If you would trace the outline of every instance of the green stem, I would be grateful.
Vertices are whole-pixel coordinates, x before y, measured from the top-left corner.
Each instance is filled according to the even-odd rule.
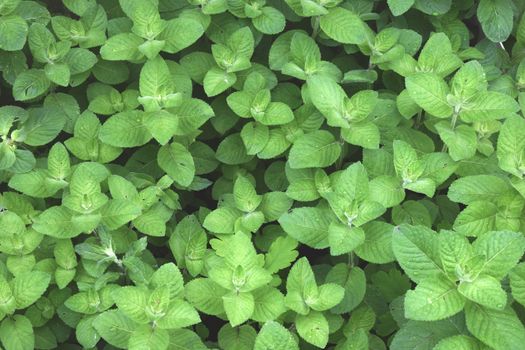
[[[313,31],[311,36],[314,40],[316,38],[319,32],[320,24],[320,18],[319,16],[315,16],[313,20]]]
[[[354,267],[355,265],[355,257],[353,252],[349,252],[351,253],[348,253],[348,263],[349,267]]]
[[[456,126],[457,120],[459,113],[459,109],[456,109],[455,107],[452,117],[450,126],[453,132]],[[448,149],[447,145],[445,144],[444,143],[441,151],[444,152],[446,152]]]
[[[420,126],[422,122],[422,111],[420,110],[417,114],[415,125],[415,128],[418,129],[419,129]]]
[[[341,145],[341,152],[339,157],[336,162],[336,170],[340,170],[342,167],[343,163],[343,159],[345,155],[345,142],[342,136],[342,131],[341,129],[340,134],[339,142]]]

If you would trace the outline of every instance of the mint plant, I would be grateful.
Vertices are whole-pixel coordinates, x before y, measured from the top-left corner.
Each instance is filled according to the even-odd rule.
[[[7,350],[62,349],[296,350],[301,349],[365,350],[468,349],[521,350],[525,341],[525,117],[525,0],[73,0],[51,1],[0,0],[0,337],[0,347]]]

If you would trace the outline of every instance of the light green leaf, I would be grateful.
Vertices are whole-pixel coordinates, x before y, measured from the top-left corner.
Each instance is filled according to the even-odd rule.
[[[462,106],[459,114],[461,119],[466,122],[478,122],[502,119],[514,115],[514,113],[518,112],[520,108],[514,98],[506,94],[494,91],[490,91],[488,92],[478,93],[464,106]]]
[[[261,9],[261,14],[253,19],[253,24],[256,29],[265,34],[276,34],[281,32],[284,30],[286,22],[285,16],[278,10],[272,7],[266,6]]]
[[[287,310],[285,306],[285,299],[282,293],[278,289],[268,286],[264,286],[253,291],[254,299],[254,305],[255,305],[253,314],[251,318],[256,321],[261,322],[271,321],[276,319]]]
[[[525,341],[525,328],[516,315],[513,309],[509,306],[502,310],[498,310],[490,309],[474,303],[467,303],[465,310],[467,328],[474,336],[489,346],[497,350],[519,349]]]
[[[433,73],[417,73],[406,78],[406,87],[411,98],[422,108],[428,113],[439,118],[446,118],[452,115],[453,109],[448,103],[446,97],[449,92],[449,88],[443,79]]]
[[[484,34],[493,42],[505,42],[511,33],[513,25],[513,9],[510,1],[506,0],[481,0],[477,8],[477,17],[482,26]]]
[[[235,74],[224,71],[218,67],[212,67],[206,74],[204,78],[203,83],[204,89],[208,97],[212,97],[217,95],[223,92],[233,85],[238,80]]]
[[[230,292],[222,297],[226,314],[231,326],[234,327],[239,325],[243,323],[249,319],[252,315],[254,311],[255,304],[254,303],[254,298],[252,294],[243,292]]]
[[[525,263],[520,263],[513,268],[509,273],[510,283],[513,298],[518,302],[523,305],[525,305]]]
[[[344,44],[361,44],[366,38],[366,25],[357,14],[351,11],[341,7],[335,7],[330,9],[328,13],[320,18],[320,27],[327,35],[329,37],[334,40]]]
[[[103,208],[102,213],[102,223],[106,226],[111,230],[116,229],[122,226],[138,217],[142,212],[141,208],[138,204],[133,202],[128,199],[114,199],[109,201],[107,205]]]
[[[298,334],[302,338],[307,342],[317,347],[322,349],[326,346],[328,342],[329,330],[329,326],[328,322],[322,313],[313,311],[305,316],[301,315],[297,315],[295,322]]]
[[[392,244],[394,253],[399,263],[407,275],[416,282],[435,277],[443,274],[438,254],[438,238],[436,233],[430,229],[423,226],[412,226],[404,224],[393,229]]]
[[[226,207],[220,207],[210,212],[205,218],[203,223],[203,227],[212,232],[216,233],[229,234],[234,233],[236,220],[242,215],[242,212],[234,208]]]
[[[101,48],[100,51],[101,56],[104,60],[115,61],[137,60],[145,56],[139,51],[138,47],[145,41],[141,38],[133,33],[120,33],[109,38]]]
[[[415,1],[416,0],[388,0],[387,2],[389,7],[391,11],[394,16],[399,16],[408,11],[413,5]]]
[[[451,158],[456,161],[472,158],[475,155],[477,147],[477,135],[475,131],[472,127],[465,125],[456,126],[453,130],[450,126],[448,122],[444,121],[436,124],[435,127],[438,132],[440,137],[448,148],[448,152]]]
[[[17,51],[22,49],[25,45],[28,32],[28,26],[25,20],[19,16],[15,15],[9,16],[0,16],[0,49],[8,51]]]
[[[148,323],[148,318],[146,312],[146,308],[148,296],[148,293],[144,290],[137,287],[126,286],[116,289],[112,294],[113,298],[117,305],[119,310],[132,320],[139,323]]]
[[[132,332],[128,343],[126,348],[131,350],[150,349],[155,349],[164,350],[168,349],[169,343],[169,334],[166,330],[158,328],[153,328],[148,325],[143,326],[139,327]]]
[[[500,310],[505,307],[507,300],[507,293],[502,289],[501,284],[498,280],[493,277],[481,275],[472,281],[463,281],[458,285],[458,290],[463,296],[476,303],[484,306],[488,308]]]
[[[47,289],[50,282],[50,275],[44,272],[38,271],[33,271],[29,272],[25,272],[17,275],[11,282],[11,287],[16,303],[17,309],[22,309],[26,308],[37,301],[44,293]]]
[[[265,323],[259,332],[255,341],[254,350],[299,350],[298,344],[292,335],[287,329],[277,322],[273,321]]]
[[[478,238],[473,244],[474,252],[485,257],[481,270],[482,273],[492,276],[499,280],[506,276],[509,271],[516,265],[525,252],[525,238],[521,232],[501,231],[491,231]]]
[[[322,130],[318,130],[308,134],[305,134],[295,141],[290,150],[289,157],[289,161],[290,167],[294,169],[305,168],[322,168],[333,164],[339,158],[341,151],[341,146],[330,132]]]
[[[157,159],[159,166],[176,182],[182,186],[189,186],[193,180],[195,173],[195,166],[193,158],[190,152],[185,147],[178,143],[174,142],[169,145],[162,146],[158,152]]]
[[[42,95],[49,89],[50,85],[50,81],[45,74],[44,70],[40,69],[31,69],[23,72],[17,76],[13,86],[13,97],[18,101],[25,101],[33,99]]]
[[[102,338],[110,344],[118,348],[127,348],[130,337],[137,325],[120,311],[118,310],[109,310],[97,316],[97,318],[93,321],[93,325]]]
[[[143,145],[153,137],[146,127],[143,121],[144,116],[143,112],[136,110],[133,111],[121,112],[110,117],[102,126],[99,133],[99,139],[106,144],[117,147],[135,147]]]
[[[523,155],[525,151],[525,121],[522,117],[512,116],[505,120],[498,137],[497,150],[498,163],[501,169],[521,178],[523,177],[524,170]]]
[[[465,335],[458,335],[445,338],[438,343],[432,350],[454,350],[452,349],[461,350],[480,350],[484,347],[479,341],[472,337]]]
[[[327,211],[319,208],[307,207],[296,208],[280,217],[278,221],[285,232],[293,238],[300,242],[316,249],[322,249],[328,247],[329,243],[328,238],[328,229],[332,218],[331,215],[327,215]]]
[[[438,275],[424,279],[420,281],[415,290],[408,291],[405,298],[405,316],[410,319],[422,321],[434,321],[443,319],[451,316],[461,311],[465,304],[465,299],[457,290],[455,284],[442,275]]]
[[[175,18],[168,21],[165,29],[157,38],[166,42],[163,51],[170,53],[176,53],[196,42],[202,35],[205,29],[199,22],[188,17],[189,18]]]
[[[354,250],[359,257],[367,261],[378,264],[383,264],[396,260],[392,248],[392,235],[394,228],[394,226],[384,222],[377,221],[373,221],[363,226],[362,227],[365,233],[365,239],[363,243]]]
[[[452,201],[464,204],[469,204],[476,201],[488,201],[493,202],[506,193],[511,190],[510,186],[503,178],[493,175],[474,175],[470,176],[465,176],[454,181],[449,188],[448,196]]]
[[[335,256],[344,254],[348,253],[352,251],[357,247],[364,243],[365,239],[365,234],[362,228],[358,227],[353,227],[343,224],[339,222],[332,222],[328,229],[328,239],[330,247],[330,254]]]
[[[31,350],[35,348],[35,337],[31,321],[26,317],[22,315],[14,315],[13,317],[4,319],[0,325],[0,339],[6,350]]]
[[[201,322],[200,316],[194,308],[188,303],[179,299],[178,299],[171,303],[169,309],[164,316],[157,321],[158,327],[162,329],[176,329],[190,326]]]

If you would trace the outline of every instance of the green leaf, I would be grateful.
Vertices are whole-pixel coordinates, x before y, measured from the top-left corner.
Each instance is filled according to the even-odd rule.
[[[439,276],[443,273],[438,254],[438,238],[435,232],[430,229],[423,226],[412,226],[404,224],[393,229],[392,241],[393,250],[397,260],[407,275],[416,282]]]
[[[26,308],[37,301],[44,293],[47,289],[50,282],[50,275],[44,272],[36,271],[29,272],[25,272],[18,275],[11,281],[11,287],[16,303],[17,309],[22,309]]]
[[[329,246],[328,235],[328,229],[330,224],[331,216],[327,215],[327,211],[319,208],[307,207],[296,208],[280,217],[278,221],[285,232],[290,236],[300,242],[316,249],[322,249]]]
[[[218,67],[213,67],[208,71],[204,77],[203,84],[205,92],[208,97],[212,97],[217,95],[223,92],[233,85],[237,80],[237,76],[233,73],[229,73],[225,71]]]
[[[366,149],[375,149],[379,148],[380,139],[381,137],[379,128],[372,122],[366,122],[355,123],[349,128],[342,129],[341,134],[344,140],[351,144],[355,145],[360,146]]]
[[[221,207],[212,211],[208,214],[204,220],[203,225],[206,229],[212,232],[217,233],[228,234],[234,233],[236,220],[242,215],[242,212],[234,208],[226,207]]]
[[[399,16],[408,11],[414,4],[415,0],[388,0],[388,5],[391,11],[394,16]]]
[[[451,158],[456,161],[472,158],[475,155],[477,147],[477,135],[475,131],[472,127],[465,125],[460,125],[452,129],[448,122],[443,121],[436,124],[435,127],[438,132],[440,137],[448,148],[448,152]]]
[[[185,147],[178,143],[174,142],[169,145],[162,146],[158,152],[157,159],[159,166],[176,182],[182,186],[189,186],[192,182],[195,175],[195,166],[193,158],[190,152]]]
[[[251,160],[253,156],[248,154],[247,153],[242,140],[241,135],[237,133],[228,136],[222,140],[217,149],[216,154],[216,158],[221,162],[230,165],[236,165],[240,164],[245,163]]]
[[[422,108],[428,113],[439,118],[446,118],[452,115],[453,109],[447,102],[447,95],[449,92],[449,88],[445,81],[435,74],[433,73],[417,73],[407,77],[405,81],[406,83],[406,87],[411,98]]]
[[[510,283],[513,298],[518,302],[523,305],[525,305],[525,263],[520,263],[513,268],[509,273]]]
[[[346,96],[346,94],[339,84],[332,79],[323,75],[315,75],[308,78],[308,91],[313,104],[327,119],[328,124],[333,126],[348,127],[349,125],[344,116],[343,105],[343,101]]]
[[[54,237],[63,239],[68,238],[72,238],[78,236],[83,230],[79,223],[75,223],[72,213],[65,207],[61,206],[54,206],[47,209],[38,216],[33,225],[33,228],[38,232]]]
[[[289,159],[290,167],[294,169],[307,168],[326,167],[332,165],[339,158],[341,151],[341,146],[330,132],[322,130],[318,130],[308,134],[306,134],[297,139],[290,150]]]
[[[365,241],[365,234],[362,228],[358,227],[351,227],[347,225],[337,222],[332,222],[328,229],[328,239],[330,247],[330,254],[335,256],[344,254],[348,253],[352,251],[359,246]]]
[[[467,303],[465,310],[467,328],[474,336],[489,346],[497,350],[502,350],[506,349],[519,348],[525,340],[525,328],[516,315],[513,309],[509,306],[502,310],[498,310],[490,309],[474,303]]]
[[[518,104],[513,97],[503,93],[492,91],[479,93],[475,97],[470,100],[466,106],[462,106],[460,113],[460,118],[466,122],[477,122],[488,121],[498,119],[502,119],[506,117],[512,116],[520,109]]]
[[[481,24],[484,33],[492,42],[505,42],[511,33],[513,25],[513,10],[511,4],[508,0],[481,0],[477,9],[477,17]]]
[[[359,257],[367,261],[378,264],[383,264],[396,260],[392,248],[392,235],[394,227],[388,223],[376,221],[372,221],[362,227],[365,233],[365,239],[363,243],[354,250]]]
[[[470,176],[465,176],[454,181],[449,188],[448,196],[452,201],[464,204],[469,204],[476,201],[488,201],[493,202],[510,190],[510,186],[508,184],[503,178],[493,175],[474,175]]]
[[[259,322],[264,322],[274,320],[276,319],[287,310],[285,306],[285,298],[281,292],[277,289],[269,286],[264,286],[253,291],[255,305],[253,314],[251,318]]]
[[[523,168],[522,157],[525,150],[525,121],[523,118],[516,116],[512,116],[507,119],[502,126],[498,137],[497,150],[498,164],[501,169],[521,178],[523,175]]]
[[[418,69],[415,71],[432,72],[441,78],[445,77],[454,71],[462,65],[462,61],[457,55],[452,47],[452,42],[446,34],[438,32],[430,35],[430,37],[422,49],[418,59]],[[442,5],[449,6],[441,13],[445,13],[450,8],[451,0],[441,0],[437,1],[421,0],[416,0],[415,6],[421,9],[421,3],[425,1],[425,6],[430,8],[435,5],[436,9],[430,9],[430,13],[434,14],[436,12],[440,11],[439,6]]]
[[[284,237],[279,237],[272,242],[265,257],[265,268],[268,272],[273,273],[288,267],[293,263],[297,257],[298,253],[296,249],[299,243],[294,239],[288,236]]]
[[[143,57],[143,55],[138,48],[144,41],[142,38],[132,33],[120,33],[109,38],[101,48],[100,51],[101,56],[104,60],[115,61],[137,60]]]
[[[254,311],[254,298],[251,293],[235,292],[230,292],[222,297],[224,305],[224,309],[227,317],[232,327],[238,326],[248,320],[252,315]]]
[[[286,22],[285,16],[278,10],[272,7],[266,6],[261,9],[261,14],[253,19],[253,24],[256,29],[265,34],[276,34],[281,32],[284,30]]]
[[[458,335],[445,338],[438,343],[433,349],[436,350],[449,350],[453,349],[464,350],[476,350],[482,348],[482,344],[474,338],[466,335]]]
[[[467,206],[464,210],[462,210],[456,218],[454,224],[454,229],[466,236],[476,236],[484,234],[486,232],[491,231],[495,228],[496,217],[498,213],[498,208],[494,203],[482,201],[476,201]]]
[[[63,63],[58,63],[54,64],[48,64],[44,67],[44,71],[47,78],[52,82],[58,85],[63,86],[68,86],[70,81],[71,75],[70,70],[67,64]]]
[[[478,238],[473,244],[474,252],[485,257],[484,262],[481,268],[481,272],[494,277],[499,280],[503,278],[518,262],[525,252],[525,237],[520,232],[502,231],[491,231]]]
[[[313,311],[305,316],[301,315],[297,315],[295,322],[298,334],[302,338],[307,342],[319,348],[325,348],[328,342],[329,330],[329,326],[328,322],[322,313]]]
[[[273,321],[268,321],[270,322],[265,323],[259,332],[255,341],[254,350],[299,350],[298,344],[290,332],[284,327],[277,322]]]
[[[4,319],[0,325],[0,339],[6,350],[31,350],[35,348],[35,337],[31,321],[26,317],[22,315],[16,315],[11,318]]]
[[[67,186],[67,184],[63,181],[56,181],[50,178],[47,171],[43,170],[39,170],[21,174],[15,174],[8,183],[10,187],[27,195],[38,198],[45,198],[53,196],[59,190]]]
[[[110,117],[102,126],[99,133],[99,139],[106,144],[117,147],[137,147],[145,144],[153,137],[146,127],[143,121],[144,115],[141,111],[134,110],[134,111],[121,112]]]
[[[165,51],[172,54],[178,52],[194,43],[203,35],[205,28],[203,28],[202,24],[190,17],[186,18],[178,17],[180,18],[175,18],[168,21],[166,27],[163,32],[159,35],[158,39],[166,41],[163,51]]]
[[[415,290],[408,291],[405,298],[405,316],[410,319],[422,321],[434,321],[443,319],[451,316],[461,311],[465,304],[465,300],[461,294],[457,291],[455,284],[442,275],[436,275],[438,276],[426,278],[420,281]]]
[[[135,323],[118,310],[108,310],[97,316],[93,322],[93,325],[102,338],[110,344],[118,348],[127,348],[130,337],[136,327]]]
[[[48,156],[48,167],[49,175],[56,179],[62,180],[69,174],[70,170],[70,161],[68,153],[66,149],[63,144],[58,142],[53,145],[50,150]]]
[[[139,327],[133,331],[130,337],[128,344],[126,348],[131,349],[155,349],[164,350],[168,348],[169,344],[169,335],[167,331],[163,329],[157,328],[153,328],[148,325],[143,326]]]
[[[108,201],[107,205],[103,208],[102,217],[102,223],[110,229],[113,230],[118,228],[133,220],[139,216],[142,212],[141,207],[137,204],[130,201],[126,199],[115,199]]]
[[[8,15],[15,11],[19,4],[20,4],[21,0],[2,0],[0,3],[0,14],[3,15]]]
[[[341,7],[334,7],[325,15],[320,17],[320,26],[327,36],[334,40],[344,44],[361,44],[366,39],[367,31],[366,33],[367,28],[365,24],[358,15],[351,11]]]
[[[195,278],[185,285],[185,291],[186,299],[197,309],[205,314],[214,315],[219,315],[224,313],[224,310],[222,297],[228,293],[228,290],[223,288],[218,284],[207,278]]]
[[[481,275],[472,281],[464,281],[459,284],[458,290],[463,296],[476,303],[488,308],[500,310],[505,307],[507,300],[506,292],[503,290],[499,281],[493,277]]]
[[[25,20],[19,16],[15,15],[9,16],[0,16],[0,49],[8,51],[17,51],[22,49],[25,45],[28,32],[28,26]]]
[[[31,69],[25,71],[18,75],[13,86],[13,97],[18,101],[25,101],[33,99],[42,95],[49,89],[50,85],[50,81],[45,74],[44,70],[38,69]]]
[[[190,326],[201,322],[199,315],[195,309],[188,303],[179,299],[178,299],[171,303],[169,308],[165,315],[160,318],[157,322],[158,327],[162,329],[176,329]]]

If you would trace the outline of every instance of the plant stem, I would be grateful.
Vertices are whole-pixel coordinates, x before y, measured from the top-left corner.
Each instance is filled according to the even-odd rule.
[[[452,131],[454,130],[456,126],[457,120],[459,113],[459,109],[454,108],[454,112],[452,116],[450,127],[451,127]],[[448,148],[446,144],[443,144],[442,150],[440,151],[445,152],[446,152]]]
[[[311,37],[314,39],[316,38],[319,32],[320,24],[320,18],[319,16],[315,16],[313,20],[313,26],[312,24],[313,30]]]

